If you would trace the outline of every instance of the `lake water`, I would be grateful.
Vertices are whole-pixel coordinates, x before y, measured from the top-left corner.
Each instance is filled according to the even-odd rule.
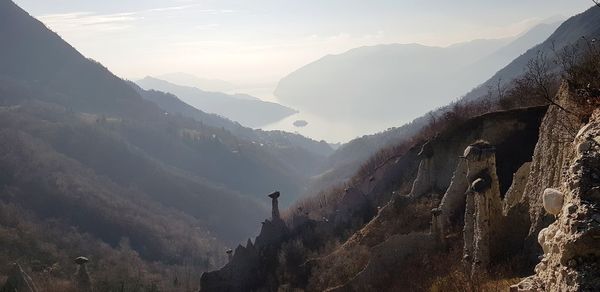
[[[262,127],[265,130],[281,130],[289,132],[297,133],[316,140],[324,140],[331,143],[346,142],[363,135],[375,133],[385,129],[386,127],[382,125],[372,124],[362,122],[354,124],[347,122],[333,121],[324,119],[321,117],[305,112],[300,112],[275,123]],[[303,120],[309,123],[304,127],[297,127],[292,124],[298,120]]]
[[[389,127],[402,125],[404,121],[398,121],[385,123],[378,121],[368,121],[357,119],[353,121],[340,121],[330,120],[306,111],[300,111],[300,112],[277,122],[261,127],[264,130],[281,130],[299,134],[317,140],[324,140],[330,143],[344,143],[362,135],[371,134],[383,131]],[[259,98],[262,100],[276,102],[281,104],[273,94],[275,86],[260,86],[262,87],[239,88],[235,92],[242,92]],[[299,120],[303,120],[309,123],[304,127],[297,127],[292,124]]]

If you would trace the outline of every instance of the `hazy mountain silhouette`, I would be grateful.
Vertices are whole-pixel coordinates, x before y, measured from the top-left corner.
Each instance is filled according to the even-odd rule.
[[[560,49],[568,45],[573,44],[585,37],[590,40],[600,37],[600,7],[593,7],[583,13],[574,16],[565,21],[556,28],[543,41],[538,41],[540,36],[548,33],[548,29],[554,28],[558,23],[546,24],[540,24],[518,38],[506,46],[480,61],[485,64],[489,64],[488,58],[498,58],[503,59],[529,44],[535,42],[528,49],[524,49],[519,55],[483,83],[463,96],[461,100],[469,102],[480,100],[488,94],[488,87],[496,87],[500,78],[502,85],[507,84],[524,73],[528,62],[536,57],[539,51],[543,51],[549,58],[554,58],[553,50]],[[342,177],[346,178],[359,167],[362,162],[380,149],[406,141],[419,132],[429,119],[428,115],[424,114],[409,123],[378,133],[357,138],[341,146],[329,157],[330,173],[329,180],[338,180]],[[430,109],[438,114],[448,110],[448,106],[436,110]],[[558,66],[556,63],[550,62],[550,66]]]
[[[65,105],[75,110],[90,112],[100,112],[125,115],[133,117],[141,117],[158,113],[158,107],[142,100],[138,94],[129,86],[98,63],[83,56],[56,34],[50,31],[40,22],[31,18],[28,14],[10,1],[2,1],[2,8],[0,12],[0,35],[2,39],[0,59],[0,78],[12,81],[26,87],[44,92],[39,98]]]
[[[151,77],[147,77],[135,82],[144,89],[154,89],[174,94],[187,103],[205,112],[217,114],[240,123],[246,126],[257,128],[282,119],[292,114],[296,113],[296,111],[287,107],[274,103],[261,101],[254,98],[250,98],[246,95],[233,95],[217,92],[209,92],[195,87],[183,86],[171,83],[166,81]]]
[[[500,79],[502,86],[507,84],[524,73],[528,62],[536,57],[539,52],[543,52],[550,60],[556,57],[555,51],[560,52],[565,46],[576,43],[584,37],[591,41],[600,37],[600,7],[594,6],[586,11],[570,18],[559,26],[547,39],[526,51],[500,70],[480,86],[470,91],[464,98],[466,100],[473,100],[485,95],[489,86],[496,86]],[[555,63],[550,61],[549,66],[559,66]]]
[[[236,85],[226,81],[215,79],[207,79],[198,77],[192,74],[181,72],[172,73],[164,74],[156,76],[156,78],[180,85],[199,88],[206,91],[217,92],[228,92],[236,89]],[[255,96],[251,98],[256,99]]]
[[[304,189],[310,173],[319,166],[328,150],[328,145],[288,133],[254,131],[218,117],[195,110],[171,95],[155,92],[143,97],[128,83],[115,76],[100,64],[83,56],[58,36],[10,1],[0,1],[0,102],[0,187],[0,208],[16,209],[12,219],[48,233],[36,234],[39,241],[54,247],[51,257],[60,258],[61,263],[80,251],[60,240],[67,235],[85,244],[86,253],[98,255],[115,252],[123,240],[144,260],[171,265],[192,261],[204,263],[206,268],[221,262],[223,245],[232,245],[254,234],[255,223],[266,217],[265,195],[276,189],[285,194],[282,203],[287,204]],[[45,222],[57,222],[52,229],[44,227]],[[49,252],[32,248],[26,253]],[[29,240],[19,237],[15,240]]]
[[[543,42],[558,28],[562,21],[558,21],[550,23],[540,23],[521,35],[513,41],[489,55],[472,64],[464,69],[466,73],[470,75],[474,83],[478,85],[487,80],[489,76],[495,73],[500,68],[506,66],[516,58],[534,46]],[[488,74],[481,74],[482,71]]]
[[[479,40],[458,44],[443,48],[426,46],[415,44],[395,44],[356,48],[342,54],[326,56],[293,72],[281,80],[275,92],[282,101],[295,107],[337,120],[378,120],[384,122],[397,122],[402,119],[410,119],[415,118],[433,108],[441,106],[458,97],[477,85],[520,54],[519,48],[532,46],[549,35],[549,30],[539,27],[516,39]]]
[[[205,113],[187,104],[174,95],[154,90],[145,90],[134,83],[130,81],[130,85],[144,98],[155,103],[170,114],[175,114],[191,118],[204,124],[212,127],[225,129],[235,136],[252,142],[268,149],[270,153],[279,153],[282,160],[289,164],[290,168],[305,176],[315,175],[320,168],[322,160],[334,151],[326,141],[316,141],[297,134],[280,131],[270,131],[256,130],[242,126],[238,123],[214,114]]]

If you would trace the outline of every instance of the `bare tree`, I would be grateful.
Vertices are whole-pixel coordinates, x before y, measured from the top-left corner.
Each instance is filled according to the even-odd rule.
[[[497,79],[496,88],[498,99],[504,99],[505,97],[506,89],[502,84],[502,77],[501,77]]]
[[[484,95],[483,99],[491,101],[495,99],[497,100],[501,100],[505,98],[506,89],[502,86],[502,79],[501,77],[496,80],[496,84],[495,85],[489,84],[487,86],[487,91],[486,95]]]
[[[554,95],[556,91],[555,89],[557,82],[556,74],[552,73],[549,59],[543,51],[538,51],[536,57],[530,60],[527,65],[527,71],[525,78],[535,87],[537,94],[551,104],[570,114],[569,111],[554,101]]]

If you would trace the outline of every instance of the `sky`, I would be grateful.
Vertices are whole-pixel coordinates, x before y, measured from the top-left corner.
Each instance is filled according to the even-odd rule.
[[[507,0],[499,1],[479,0],[435,1],[411,0],[163,0],[15,0],[17,4],[39,19],[85,55],[102,63],[120,77],[131,79],[174,72],[186,72],[205,78],[225,80],[249,87],[271,88],[280,79],[292,71],[325,55],[341,53],[355,47],[388,43],[418,43],[428,45],[443,46],[479,38],[497,38],[513,36],[548,18],[567,17],[583,11],[593,4],[588,0]],[[263,98],[270,99],[267,92]]]

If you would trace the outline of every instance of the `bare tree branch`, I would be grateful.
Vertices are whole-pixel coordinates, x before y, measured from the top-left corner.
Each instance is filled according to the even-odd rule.
[[[572,113],[554,101],[554,91],[552,90],[553,84],[556,80],[556,76],[551,72],[550,67],[550,62],[544,52],[538,50],[536,58],[530,60],[527,65],[527,69],[526,78],[535,86],[538,93],[544,99],[551,104],[570,114]]]

